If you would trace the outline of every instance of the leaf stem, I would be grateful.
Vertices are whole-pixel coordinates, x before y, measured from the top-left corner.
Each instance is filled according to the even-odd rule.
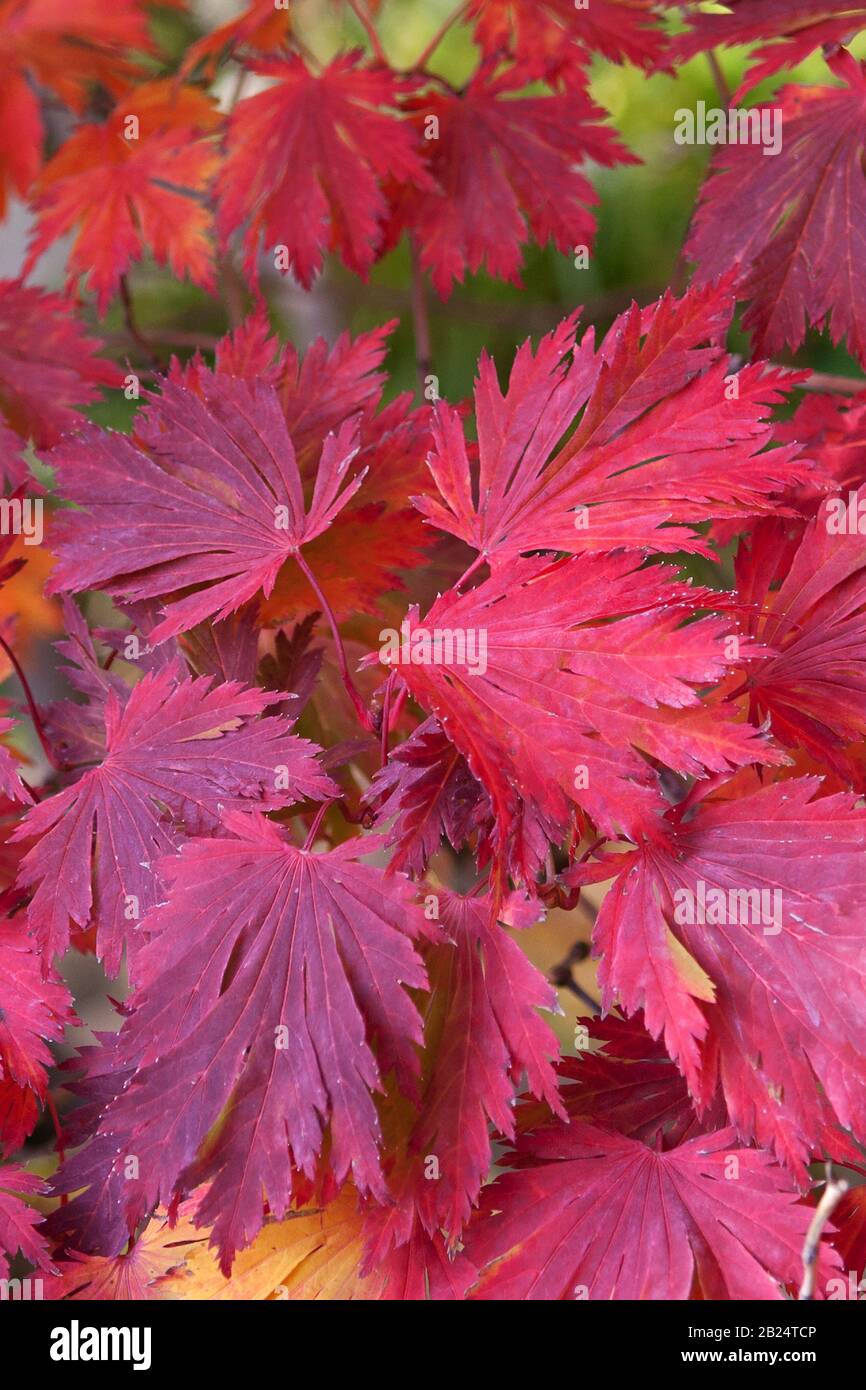
[[[35,731],[48,761],[58,771],[63,770],[64,766],[58,759],[45,731],[41,713],[35,700],[26,676],[14,652],[4,637],[0,633],[0,646],[5,652],[21,685]]]
[[[431,340],[429,316],[423,270],[421,266],[417,245],[413,237],[409,238],[411,266],[411,304],[414,332],[416,365],[419,393],[423,401],[428,377],[431,369]]]
[[[305,851],[311,849],[314,843],[322,822],[329,809],[340,799],[338,798],[331,798],[320,806],[314,818],[304,844],[303,848]]]
[[[370,16],[361,0],[348,0],[349,5],[364,29],[370,41],[374,54],[378,61],[384,65],[389,66],[387,57],[383,49],[377,32]]]
[[[387,762],[389,749],[389,729],[393,688],[396,674],[394,670],[390,670],[386,681],[382,707],[381,726],[381,766],[384,767]]]
[[[730,106],[732,95],[727,83],[716,53],[714,49],[710,49],[707,54],[709,64],[719,97],[725,107]]]
[[[330,604],[316,578],[299,549],[294,554],[299,567],[316,595],[330,627],[335,643],[338,665],[343,683],[361,724],[365,731],[372,732],[373,726],[370,715],[350,676],[345,650],[337,621]]]
[[[800,389],[845,394],[856,394],[866,388],[866,380],[840,375],[836,375],[813,371],[809,379],[798,384]]]
[[[450,29],[463,18],[468,8],[468,0],[462,0],[455,11],[444,21],[415,63],[413,70],[424,69]]]
[[[119,283],[119,289],[126,327],[129,335],[135,343],[142,351],[157,371],[162,371],[163,364],[152,345],[139,328],[136,319],[129,282],[127,275],[121,275]]]

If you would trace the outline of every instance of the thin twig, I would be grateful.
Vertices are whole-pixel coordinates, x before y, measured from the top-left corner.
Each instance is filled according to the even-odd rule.
[[[58,759],[44,729],[41,713],[34,698],[27,678],[14,652],[4,637],[0,633],[0,646],[5,652],[21,685],[37,737],[50,764],[57,770],[63,770],[64,766]]]
[[[572,965],[584,961],[590,953],[590,946],[585,941],[578,941],[573,945],[565,959],[551,968],[548,978],[555,987],[569,990],[596,1013],[601,1013],[601,1003],[573,979]]]
[[[708,61],[719,96],[725,107],[730,106],[732,94],[728,86],[715,51],[711,48],[707,54]]]
[[[315,576],[309,567],[300,550],[295,550],[294,555],[299,567],[316,595],[333,635],[341,678],[361,724],[365,731],[372,732],[373,726],[370,714],[365,705],[350,676],[345,650],[335,615]]]
[[[228,105],[226,115],[231,114],[240,99],[248,77],[248,71],[244,66],[240,65],[236,74],[235,81]]]
[[[392,693],[396,672],[391,669],[386,681],[381,714],[381,736],[380,755],[381,767],[385,767],[388,759]]]
[[[822,1234],[837,1204],[848,1189],[849,1185],[846,1181],[832,1179],[832,1166],[828,1163],[825,1188],[808,1229],[805,1240],[802,1255],[804,1270],[803,1278],[797,1301],[810,1301],[814,1297],[818,1258]]]
[[[120,296],[124,314],[124,319],[129,335],[146,356],[157,371],[162,371],[163,367],[161,360],[148,339],[140,330],[137,323],[128,279],[127,275],[121,275],[119,283]]]
[[[866,388],[866,380],[862,379],[813,371],[809,379],[798,384],[800,389],[843,394],[856,394]]]
[[[411,277],[411,303],[414,329],[416,366],[420,394],[423,400],[426,384],[426,378],[430,375],[431,365],[431,342],[429,317],[423,272],[417,247],[414,239],[410,237]]]
[[[304,850],[310,850],[315,842],[316,837],[322,822],[328,810],[334,805],[338,798],[332,798],[321,805],[317,811],[303,846]]]
[[[383,49],[377,32],[371,18],[360,0],[348,0],[349,5],[364,29],[370,41],[375,56],[379,62],[386,66],[388,65],[388,59]]]
[[[464,0],[457,8],[442,24],[413,66],[413,71],[423,70],[453,25],[462,19],[468,8],[468,0]]]

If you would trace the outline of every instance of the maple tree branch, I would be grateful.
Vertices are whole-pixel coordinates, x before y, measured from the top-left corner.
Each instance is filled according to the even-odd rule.
[[[243,66],[239,66],[235,81],[226,112],[226,115],[230,115],[241,98],[249,74],[247,69]]]
[[[35,731],[48,761],[57,771],[64,770],[64,765],[58,759],[45,731],[41,713],[32,693],[28,680],[13,650],[1,633],[0,635],[0,646],[5,652],[21,685]]]
[[[423,400],[426,384],[426,378],[430,375],[431,361],[431,342],[429,316],[423,272],[417,247],[414,238],[409,238],[411,265],[411,302],[415,343],[416,370],[419,384],[419,391]]]
[[[243,320],[245,316],[244,295],[244,284],[230,256],[218,258],[217,268],[220,282],[223,292],[230,329],[235,329]]]
[[[371,18],[361,0],[346,0],[364,29],[370,41],[376,59],[385,66],[389,66],[387,57],[383,49],[377,32]]]
[[[387,677],[383,699],[381,718],[381,767],[386,766],[389,750],[389,741],[391,706],[393,688],[396,672],[392,669]]]
[[[567,989],[596,1012],[600,1012],[601,1003],[573,979],[572,964],[581,963],[590,955],[590,946],[581,939],[573,945],[567,956],[550,970],[548,978],[555,987]]]
[[[866,380],[840,375],[813,371],[809,379],[798,384],[800,389],[845,394],[857,394],[866,387]]]
[[[312,571],[303,557],[301,551],[296,549],[294,555],[299,567],[316,595],[331,630],[335,643],[338,665],[343,683],[362,726],[367,731],[373,731],[373,726],[370,715],[350,675],[345,650],[337,621],[331,606]]]
[[[814,1297],[818,1258],[822,1234],[836,1206],[848,1189],[849,1185],[846,1181],[832,1179],[832,1167],[828,1163],[825,1188],[808,1228],[803,1249],[804,1274],[798,1296],[798,1301],[810,1301]]]
[[[190,330],[169,328],[159,331],[154,331],[149,334],[149,341],[152,346],[159,344],[167,346],[188,347],[205,351],[214,349],[220,339],[220,335]],[[126,344],[129,334],[124,332],[101,331],[102,340],[108,345],[117,345]]]
[[[423,70],[439,46],[450,29],[463,18],[468,8],[468,0],[462,0],[455,11],[443,22],[413,66],[413,71]]]
[[[708,61],[719,97],[725,107],[730,105],[732,96],[717,56],[715,50],[711,49],[707,52]]]
[[[127,275],[121,275],[119,283],[120,300],[122,304],[125,324],[130,337],[142,351],[157,371],[162,371],[163,364],[151,343],[139,328],[136,320],[129,282]]]

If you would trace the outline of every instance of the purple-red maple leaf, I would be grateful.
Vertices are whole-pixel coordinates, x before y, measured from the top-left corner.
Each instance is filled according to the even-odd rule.
[[[591,183],[578,166],[590,160],[606,166],[633,161],[613,131],[599,124],[605,114],[579,85],[565,93],[545,96],[518,96],[535,74],[523,65],[496,74],[492,65],[483,65],[461,93],[432,89],[411,97],[407,103],[428,143],[429,166],[436,186],[405,191],[397,200],[395,229],[406,226],[419,248],[421,265],[429,270],[440,297],[447,298],[455,281],[462,283],[466,272],[486,269],[491,275],[519,284],[522,248],[530,236],[541,245],[552,241],[560,252],[573,256],[579,247],[591,244],[596,224],[589,208],[598,200]]]
[[[173,851],[180,837],[217,829],[221,809],[254,801],[267,808],[307,796],[326,796],[332,785],[315,761],[315,746],[290,734],[291,723],[280,717],[259,720],[255,717],[282,697],[231,683],[212,688],[211,678],[182,679],[171,666],[155,674],[146,674],[123,704],[115,689],[109,689],[104,702],[105,752],[100,762],[84,771],[77,782],[30,809],[12,836],[13,841],[36,840],[19,867],[18,886],[35,889],[28,911],[29,927],[39,941],[45,965],[68,946],[71,922],[85,928],[93,919],[97,926],[97,948],[111,974],[118,972],[123,948],[159,895],[153,868],[157,856]]]
[[[160,395],[136,418],[136,441],[90,426],[50,454],[64,495],[85,509],[68,513],[57,529],[55,547],[60,558],[49,588],[76,591],[98,586],[127,601],[172,597],[164,607],[165,617],[148,636],[156,644],[210,617],[226,617],[261,591],[271,593],[281,566],[326,529],[362,482],[360,475],[348,481],[347,472],[357,450],[357,422],[346,421],[324,441],[311,497],[307,500],[278,394],[273,386],[198,370],[194,390],[166,379]]]
[[[392,821],[385,838],[392,849],[391,867],[418,875],[423,873],[432,854],[438,849],[443,835],[457,852],[475,828],[490,817],[489,799],[470,771],[463,756],[443,731],[436,720],[431,718],[419,725],[408,739],[393,752],[384,768],[376,775],[366,797],[367,802],[376,809],[378,827],[383,828]]]
[[[98,356],[102,343],[88,335],[73,316],[74,304],[60,296],[8,280],[0,282],[0,410],[11,428],[23,442],[32,439],[37,449],[54,445],[63,433],[80,423],[79,409],[100,399],[99,386],[120,386],[124,374],[112,363]],[[4,458],[8,441],[3,435]]]
[[[802,1275],[802,1248],[813,1212],[799,1202],[788,1178],[765,1151],[740,1148],[734,1128],[692,1138],[678,1147],[661,1152],[629,1137],[572,1119],[569,1124],[555,1123],[520,1138],[506,1174],[485,1190],[478,1222],[468,1239],[468,1255],[483,1271],[473,1297],[488,1300],[685,1300],[695,1295],[708,1300],[777,1300],[786,1297],[785,1286],[797,1283]],[[818,1259],[822,1276],[839,1265],[839,1255],[824,1243]]]
[[[0,1278],[7,1278],[10,1271],[9,1260],[19,1252],[35,1267],[48,1272],[53,1270],[44,1235],[36,1229],[42,1218],[40,1211],[27,1204],[21,1197],[44,1193],[46,1187],[38,1177],[15,1165],[0,1165]]]
[[[866,882],[866,815],[851,794],[815,798],[820,786],[814,777],[768,785],[751,795],[699,805],[692,818],[670,826],[668,842],[645,843],[617,865],[618,874],[600,909],[594,937],[605,1004],[644,1011],[645,1025],[676,1059],[700,1108],[711,1104],[720,1085],[731,1119],[743,1138],[754,1137],[800,1175],[811,1152],[824,1146],[836,1125],[866,1139],[866,1062],[857,1041],[866,973],[866,939],[860,907]]]
[[[699,1119],[691,1100],[683,1077],[660,1043],[652,1039],[644,1027],[640,1011],[628,1020],[612,1015],[576,1025],[575,1037],[578,1048],[576,1055],[563,1057],[557,1068],[561,1102],[568,1116],[613,1129],[624,1136],[640,1140],[652,1148],[671,1149],[700,1134],[726,1127],[727,1119],[723,1104],[714,1104],[711,1113]],[[534,1127],[531,1112],[522,1123],[523,1129]]]
[[[135,1076],[103,1113],[96,1140],[97,1153],[135,1153],[140,1178],[127,1182],[117,1167],[101,1174],[115,1194],[101,1210],[101,1244],[121,1248],[128,1225],[182,1188],[213,1179],[195,1219],[200,1224],[212,1223],[226,1270],[236,1250],[251,1241],[263,1223],[263,1195],[278,1218],[286,1213],[291,1198],[293,1165],[312,1178],[328,1131],[328,1164],[337,1183],[350,1173],[359,1191],[386,1198],[378,1157],[379,1124],[372,1093],[381,1088],[380,1076],[394,1069],[403,1087],[410,1087],[419,1067],[414,1045],[422,1040],[421,1020],[405,989],[426,987],[426,972],[410,941],[428,928],[409,882],[358,861],[382,841],[358,838],[321,855],[297,847],[283,830],[256,813],[226,812],[223,838],[191,840],[159,866],[170,887],[168,903],[154,910],[146,924],[152,939],[139,956],[135,1010],[122,1031],[110,1068],[116,1077]],[[64,1179],[78,1186],[92,1159],[85,1150]],[[220,1128],[202,1154],[198,1151],[222,1114]]]
[[[17,1150],[35,1124],[38,1104],[44,1101],[47,1089],[47,1068],[53,1063],[48,1043],[62,1040],[65,1024],[73,1022],[68,991],[58,979],[43,979],[41,963],[22,925],[11,922],[0,922],[0,1152]]]
[[[757,725],[768,719],[774,736],[789,747],[804,747],[817,761],[851,782],[857,774],[848,747],[866,738],[866,537],[856,530],[857,506],[866,514],[866,484],[851,498],[847,493],[831,495],[823,501],[798,543],[787,545],[783,523],[763,520],[740,548],[736,561],[737,592],[746,612],[746,631],[771,651],[764,659],[751,663],[742,689],[749,699],[750,716]],[[850,507],[854,507],[855,527],[849,528]]]
[[[742,324],[752,332],[755,353],[765,357],[803,344],[807,328],[828,326],[834,343],[845,338],[852,353],[866,364],[866,177],[863,167],[866,120],[866,69],[844,50],[829,63],[846,86],[787,87],[767,110],[783,131],[782,148],[771,158],[761,143],[731,143],[716,155],[697,210],[686,251],[697,264],[697,281],[701,284],[735,268],[738,274],[738,296],[750,302]]]
[[[738,102],[759,83],[783,69],[796,66],[818,47],[831,47],[847,41],[866,25],[866,5],[860,0],[726,0],[726,13],[701,11],[700,0],[689,0],[689,4],[677,7],[688,12],[689,30],[672,41],[671,58],[680,62],[715,47],[740,45],[763,41],[750,55],[750,65],[733,99]]]
[[[514,1099],[524,1077],[529,1090],[561,1114],[552,1059],[559,1052],[556,1037],[537,1009],[557,1010],[555,993],[502,924],[531,926],[539,916],[536,904],[506,901],[496,921],[486,896],[464,897],[445,891],[438,895],[439,917],[449,941],[432,947],[425,957],[430,983],[425,1049],[427,1064],[420,1117],[411,1141],[413,1150],[427,1159],[436,1156],[439,1171],[435,1181],[422,1178],[414,1193],[429,1232],[444,1228],[454,1243],[470,1213],[491,1163],[490,1123],[499,1133],[514,1138]]]
[[[354,337],[343,332],[331,347],[320,337],[301,355],[292,344],[282,344],[272,335],[264,311],[258,310],[216,345],[216,373],[268,382],[277,392],[305,488],[312,485],[325,439],[352,415],[359,418],[359,448],[352,469],[365,471],[362,486],[335,518],[328,531],[307,544],[306,558],[333,611],[341,618],[358,612],[378,613],[382,594],[405,587],[399,571],[413,569],[433,539],[407,498],[426,481],[425,456],[429,445],[428,410],[411,410],[411,396],[403,394],[380,409],[386,375],[381,371],[393,322]],[[263,621],[280,620],[320,604],[301,570],[289,565],[280,572],[273,592],[260,608]],[[181,368],[173,366],[173,378],[194,389],[203,365],[199,358]]]

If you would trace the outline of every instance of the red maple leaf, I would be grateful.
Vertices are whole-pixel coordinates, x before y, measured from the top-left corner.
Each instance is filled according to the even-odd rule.
[[[11,1258],[19,1251],[33,1265],[41,1270],[52,1272],[54,1268],[50,1260],[44,1235],[36,1229],[43,1217],[39,1211],[22,1200],[22,1196],[29,1196],[44,1193],[46,1187],[38,1177],[15,1165],[0,1165],[0,1278],[7,1278],[10,1271],[7,1256]]]
[[[468,17],[475,22],[475,37],[485,54],[494,57],[508,51],[522,61],[543,63],[550,72],[586,64],[592,53],[599,53],[615,62],[626,59],[642,66],[652,66],[663,49],[664,35],[658,23],[659,9],[657,0],[593,0],[579,7],[571,0],[470,0]]]
[[[538,904],[515,899],[504,904],[496,920],[488,896],[465,897],[445,891],[438,895],[439,916],[449,943],[436,945],[425,955],[430,983],[421,1112],[410,1145],[426,1164],[434,1156],[439,1169],[434,1181],[426,1173],[415,1182],[414,1199],[430,1234],[443,1227],[454,1244],[470,1214],[491,1163],[491,1139],[488,1122],[502,1135],[514,1138],[514,1099],[524,1076],[530,1093],[546,1100],[556,1113],[565,1114],[558,1099],[552,1059],[559,1052],[556,1037],[537,1009],[557,1010],[555,991],[526,957],[521,945],[506,932],[505,925],[530,926],[539,918]]]
[[[698,775],[756,761],[779,761],[779,756],[746,725],[733,723],[723,708],[702,703],[692,686],[717,680],[726,666],[722,640],[731,627],[728,619],[705,618],[679,626],[701,599],[686,586],[673,584],[659,567],[640,570],[640,560],[623,555],[585,556],[554,565],[543,558],[517,559],[465,596],[451,590],[435,603],[422,622],[413,611],[401,632],[383,645],[382,659],[397,669],[411,692],[437,719],[490,797],[498,826],[498,853],[519,874],[529,874],[544,857],[548,840],[559,841],[573,823],[576,806],[583,807],[607,834],[624,827],[646,828],[662,805],[655,772],[641,753],[680,772]]]
[[[844,493],[858,489],[866,480],[866,393],[859,392],[849,397],[808,391],[790,419],[777,425],[776,438],[783,442],[801,442],[804,453],[819,464],[825,474],[825,485],[812,494],[808,510],[815,510],[828,487],[835,486]]]
[[[377,826],[383,828],[393,820],[386,837],[389,847],[393,847],[391,868],[421,875],[444,835],[456,852],[480,823],[489,819],[489,800],[470,771],[463,756],[443,731],[435,719],[428,719],[417,727],[406,741],[393,751],[385,767],[378,772],[365,798],[368,804],[376,808]]]
[[[520,1138],[510,1163],[513,1169],[485,1190],[477,1228],[469,1234],[468,1255],[483,1271],[473,1298],[523,1300],[682,1300],[689,1299],[776,1300],[786,1298],[785,1285],[797,1284],[802,1272],[802,1248],[812,1214],[767,1152],[739,1147],[734,1128],[698,1136],[671,1150],[657,1151],[634,1139],[573,1119],[568,1125],[557,1123]],[[839,1255],[824,1243],[818,1262],[824,1276],[839,1265]]]
[[[8,280],[0,282],[0,410],[21,441],[32,439],[37,449],[54,445],[63,433],[80,423],[79,409],[100,399],[99,386],[119,386],[124,376],[116,365],[98,356],[103,344],[88,335],[74,316],[74,304],[60,296]],[[15,447],[9,439],[10,452]]]
[[[466,272],[484,268],[492,275],[519,285],[523,246],[530,236],[541,245],[552,241],[561,253],[573,256],[578,247],[591,245],[596,224],[589,209],[597,200],[594,188],[577,166],[591,160],[606,166],[634,161],[613,132],[600,124],[605,114],[577,85],[561,95],[515,96],[535,75],[523,65],[496,74],[490,65],[483,65],[461,93],[428,90],[406,99],[419,131],[426,136],[430,170],[437,186],[414,189],[397,198],[393,231],[406,226],[419,247],[421,265],[431,272],[433,283],[442,298],[448,298],[455,281],[462,283]]]
[[[123,947],[159,895],[153,865],[157,857],[174,849],[182,833],[197,834],[217,828],[220,808],[239,805],[249,798],[271,808],[305,796],[326,796],[332,785],[315,762],[316,747],[292,735],[286,719],[255,719],[281,696],[232,684],[213,687],[210,678],[182,679],[171,665],[156,674],[145,675],[123,705],[114,689],[109,690],[104,702],[105,756],[73,784],[31,809],[12,836],[13,841],[37,840],[19,866],[18,886],[36,889],[28,910],[28,922],[48,963],[69,944],[70,921],[83,928],[96,919],[98,951],[111,975],[119,969]]]
[[[292,16],[289,6],[277,6],[274,0],[253,0],[239,16],[218,26],[189,46],[186,52],[181,69],[182,74],[188,75],[201,65],[204,75],[211,79],[215,77],[220,61],[229,56],[233,57],[240,53],[258,56],[275,53],[285,47],[292,28]]]
[[[812,1149],[821,1149],[836,1125],[866,1137],[866,1064],[856,1042],[866,960],[866,942],[858,904],[866,873],[866,818],[850,794],[814,799],[818,779],[804,778],[772,785],[738,799],[701,804],[692,819],[671,827],[669,843],[646,844],[625,859],[601,908],[594,938],[606,1006],[618,1000],[629,1013],[642,1007],[647,1028],[656,1037],[663,1033],[668,1052],[676,1059],[699,1106],[710,1104],[720,1083],[731,1119],[744,1138],[753,1136],[801,1175]]]
[[[16,1151],[34,1126],[38,1113],[37,1104],[44,1102],[47,1089],[47,1068],[53,1063],[48,1044],[62,1040],[65,1024],[74,1022],[67,988],[57,979],[44,980],[40,961],[23,929],[11,922],[1,922],[0,927],[0,1096],[0,1150]]]
[[[751,52],[749,68],[732,100],[739,101],[759,83],[783,69],[796,66],[818,47],[828,47],[846,42],[866,24],[866,5],[855,0],[726,0],[727,13],[709,13],[698,10],[699,0],[690,0],[690,4],[679,9],[690,9],[688,31],[672,41],[671,57],[682,63],[700,52],[720,46],[751,44],[758,40],[770,40]]]
[[[357,422],[347,421],[324,441],[310,501],[306,502],[296,459],[276,388],[199,370],[194,390],[166,380],[158,397],[136,417],[136,443],[91,426],[50,454],[65,495],[87,510],[68,514],[57,528],[55,547],[60,559],[48,587],[54,591],[99,586],[127,601],[167,598],[196,585],[186,597],[173,597],[148,639],[156,644],[210,617],[227,617],[262,590],[269,595],[282,565],[327,528],[361,483],[361,475],[347,482],[347,471],[357,451]]]
[[[866,515],[866,483],[854,497],[837,493],[824,500],[798,542],[786,543],[783,523],[764,520],[741,546],[736,559],[737,592],[747,611],[746,630],[772,652],[749,667],[743,689],[749,700],[750,718],[761,725],[768,717],[773,734],[787,746],[805,748],[820,764],[833,769],[849,783],[856,778],[856,766],[847,748],[866,736],[866,537],[856,530],[856,506],[861,505]],[[848,529],[850,507],[854,506],[855,530]]]
[[[772,158],[766,158],[767,146],[760,143],[732,143],[716,155],[697,210],[686,251],[697,264],[697,281],[701,284],[736,266],[739,276],[738,296],[751,302],[742,322],[752,333],[755,352],[764,357],[803,343],[807,327],[828,325],[834,343],[846,337],[850,351],[866,363],[866,179],[863,169],[866,81],[865,68],[844,51],[829,62],[846,87],[787,87],[771,106],[755,108],[781,124],[784,144]]]
[[[842,1290],[844,1298],[854,1297],[862,1302],[866,1272],[866,1185],[862,1184],[845,1193],[833,1213],[833,1222],[836,1228],[833,1244],[839,1253],[843,1269],[849,1277],[853,1275],[853,1290],[850,1281]],[[825,1291],[825,1297],[832,1298],[835,1289]]]
[[[77,113],[84,109],[93,86],[100,85],[115,93],[125,86],[136,72],[129,51],[147,52],[153,49],[143,6],[136,0],[119,0],[108,9],[100,0],[77,0],[74,7],[61,0],[2,0],[0,7],[0,67],[3,73],[0,95],[0,217],[5,215],[9,187],[24,197],[41,168],[45,132],[38,92],[31,79],[52,91]]]
[[[218,225],[225,240],[244,223],[247,272],[255,279],[258,250],[285,247],[285,260],[276,259],[277,269],[292,271],[307,289],[321,270],[326,251],[337,250],[347,267],[365,276],[382,250],[387,203],[381,184],[386,179],[420,188],[430,185],[411,127],[388,112],[396,109],[402,82],[388,71],[362,66],[359,53],[338,57],[319,74],[314,74],[294,55],[249,64],[251,72],[278,80],[266,90],[239,102],[229,120],[226,158],[218,180]]]
[[[341,618],[358,612],[377,613],[383,593],[406,588],[400,573],[416,566],[432,539],[416,510],[406,505],[408,494],[424,485],[429,434],[427,409],[412,410],[410,396],[404,393],[380,410],[385,375],[381,370],[394,321],[353,338],[343,332],[331,347],[320,337],[301,355],[292,344],[282,344],[271,335],[265,312],[258,310],[216,346],[216,373],[267,381],[277,392],[305,487],[312,485],[326,437],[352,415],[359,418],[359,448],[352,467],[365,473],[362,485],[322,536],[312,539],[305,549],[306,558],[334,613]],[[294,565],[281,569],[273,591],[260,607],[263,621],[283,621],[297,612],[315,609],[321,602],[303,573]],[[193,388],[203,365],[199,357],[181,369],[175,364],[172,377]]]
[[[168,95],[165,83],[155,83],[156,94],[146,88],[137,88],[129,103],[140,127],[132,137],[125,131],[128,118],[123,102],[104,125],[81,125],[47,164],[35,188],[34,205],[37,217],[24,270],[26,276],[41,256],[60,237],[75,232],[68,260],[67,288],[72,290],[83,276],[96,298],[98,312],[103,315],[131,265],[149,251],[158,263],[169,267],[176,279],[186,276],[206,289],[213,286],[211,215],[205,201],[206,190],[220,160],[214,145],[196,137],[199,131],[211,129],[217,117],[212,105],[196,90]]]
[[[292,1164],[311,1178],[329,1126],[328,1166],[339,1184],[351,1170],[357,1189],[385,1198],[377,1148],[378,1122],[371,1092],[381,1089],[380,1075],[394,1069],[404,1088],[419,1069],[414,1044],[421,1041],[421,1021],[403,986],[425,988],[426,974],[410,940],[427,926],[407,882],[357,861],[382,842],[357,838],[323,855],[297,848],[282,830],[257,814],[225,813],[223,839],[193,839],[159,868],[172,885],[168,902],[147,919],[152,941],[141,951],[135,1011],[122,1032],[112,1071],[119,1078],[135,1067],[134,1080],[102,1116],[97,1141],[139,1156],[140,1183],[117,1177],[115,1210],[101,1209],[116,1242],[125,1239],[124,1207],[136,1217],[170,1197],[195,1167],[195,1181],[214,1180],[196,1215],[197,1224],[213,1223],[226,1271],[236,1250],[251,1241],[263,1223],[263,1191],[273,1215],[284,1216],[292,1196]],[[201,1144],[230,1100],[220,1131],[195,1164]],[[68,1178],[81,1186],[74,1160]]]
[[[637,1139],[655,1149],[672,1149],[700,1134],[724,1128],[728,1122],[723,1104],[714,1104],[711,1113],[699,1119],[691,1101],[686,1082],[662,1045],[647,1033],[640,1010],[630,1020],[612,1016],[576,1025],[575,1034],[578,1050],[574,1057],[564,1056],[557,1066],[560,1100],[568,1116],[615,1130],[626,1137]],[[521,1121],[522,1129],[533,1127],[532,1107],[523,1107],[527,1117]]]
[[[753,363],[732,374],[722,343],[734,306],[729,281],[676,299],[670,291],[645,311],[634,305],[617,319],[596,352],[591,331],[578,343],[572,318],[542,339],[535,354],[527,341],[517,352],[505,394],[501,391],[493,362],[483,354],[474,391],[479,466],[472,465],[460,413],[446,404],[437,404],[430,467],[440,498],[420,496],[415,503],[433,524],[458,536],[487,557],[505,558],[533,549],[609,551],[622,546],[672,552],[684,549],[712,553],[688,523],[711,516],[735,518],[779,510],[777,492],[809,478],[813,466],[800,458],[797,443],[771,449],[770,408],[781,400],[785,373]]]

